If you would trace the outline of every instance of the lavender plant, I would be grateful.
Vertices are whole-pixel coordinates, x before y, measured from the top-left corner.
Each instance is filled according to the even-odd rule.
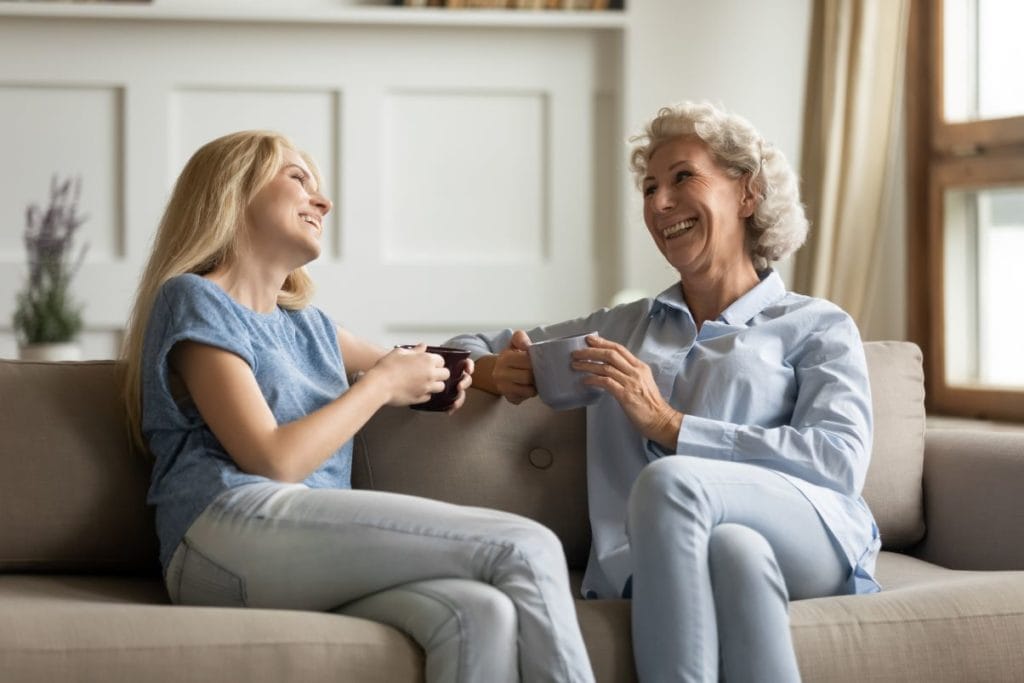
[[[73,341],[82,327],[81,306],[75,303],[70,294],[71,281],[80,267],[87,249],[84,245],[75,255],[73,246],[75,235],[87,218],[78,213],[77,207],[80,195],[80,178],[69,178],[61,182],[55,175],[51,181],[49,205],[44,209],[32,203],[27,209],[24,242],[28,257],[28,279],[23,290],[18,293],[13,324],[21,344],[55,343]]]

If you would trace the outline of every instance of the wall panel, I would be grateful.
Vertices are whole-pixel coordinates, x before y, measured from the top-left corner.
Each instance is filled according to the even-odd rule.
[[[390,201],[383,202],[382,223],[385,262],[394,263],[480,264],[495,263],[540,263],[547,258],[546,172],[547,144],[546,102],[543,93],[468,91],[459,92],[409,91],[390,93],[386,100],[382,134],[383,164],[381,195]]]
[[[98,87],[72,84],[0,82],[0,149],[4,149],[4,182],[0,183],[0,226],[0,260],[5,264],[21,264],[24,260],[21,226],[25,223],[25,208],[30,202],[44,207],[48,203],[51,178],[56,174],[62,178],[76,176],[83,179],[79,206],[89,219],[81,228],[81,240],[89,242],[90,258],[113,262],[123,253],[124,224],[122,218],[122,88],[115,86]]]
[[[178,170],[201,143],[232,130],[259,127],[280,130],[317,159],[325,176],[325,188],[335,203],[322,258],[310,266],[318,284],[317,304],[353,331],[383,344],[418,340],[439,341],[458,331],[540,323],[582,314],[607,301],[596,285],[603,275],[596,266],[595,213],[610,205],[596,197],[595,159],[610,159],[621,150],[616,139],[597,139],[597,107],[603,107],[601,131],[608,131],[607,112],[616,108],[618,75],[602,72],[614,34],[584,28],[370,25],[248,22],[242,14],[237,21],[38,18],[0,17],[0,142],[9,153],[0,192],[0,356],[15,353],[10,318],[24,272],[20,238],[25,203],[45,199],[51,172],[66,169],[83,174],[82,210],[88,213],[89,256],[76,282],[76,295],[86,304],[83,346],[91,357],[112,356],[150,245]],[[610,146],[599,155],[594,145]]]

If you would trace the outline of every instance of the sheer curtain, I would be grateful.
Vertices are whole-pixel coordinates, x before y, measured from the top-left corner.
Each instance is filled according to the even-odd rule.
[[[888,230],[902,230],[903,219],[892,207],[899,202],[893,192],[902,192],[903,177],[898,174],[903,152],[899,139],[902,112],[905,51],[910,0],[814,0],[805,111],[802,163],[803,195],[811,228],[807,242],[794,258],[793,290],[830,299],[851,314],[863,331],[872,316],[872,300],[879,291],[872,283],[880,274]]]

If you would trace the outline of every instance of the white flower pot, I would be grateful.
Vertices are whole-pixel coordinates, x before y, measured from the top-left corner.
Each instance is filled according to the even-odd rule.
[[[63,343],[56,343],[34,344],[19,346],[19,359],[29,361],[76,361],[82,359],[82,350],[78,342],[67,342]]]

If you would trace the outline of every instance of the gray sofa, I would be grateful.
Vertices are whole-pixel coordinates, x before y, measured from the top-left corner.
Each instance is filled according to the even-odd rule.
[[[422,653],[412,640],[390,627],[330,613],[169,606],[158,572],[152,517],[144,502],[149,463],[130,447],[116,389],[119,366],[113,362],[33,363],[0,360],[0,681],[376,681],[391,683],[422,680]],[[867,681],[1022,681],[1024,671],[1024,435],[959,431],[925,432],[920,352],[908,343],[867,344],[877,424],[873,457],[865,494],[877,516],[885,545],[877,570],[886,591],[876,595],[816,599],[792,603],[791,625],[804,681],[863,683]],[[576,581],[588,553],[583,412],[553,413],[536,400],[517,407],[473,389],[464,410],[452,417],[386,408],[358,435],[354,478],[356,485],[508,510],[536,518],[558,532]],[[599,681],[634,681],[627,601],[577,601],[580,621]]]

